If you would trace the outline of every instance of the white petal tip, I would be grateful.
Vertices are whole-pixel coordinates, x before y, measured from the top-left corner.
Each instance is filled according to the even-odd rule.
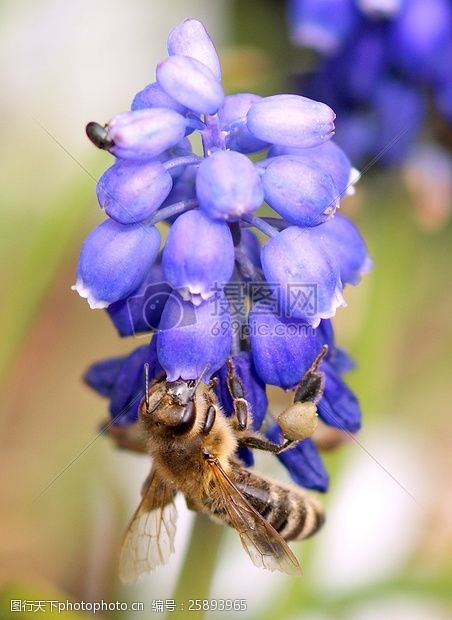
[[[352,167],[350,171],[350,172],[347,189],[346,191],[346,195],[351,195],[355,194],[355,184],[360,180],[361,176],[361,174],[359,170],[353,167]]]
[[[89,305],[91,309],[103,309],[107,308],[110,304],[109,302],[103,300],[99,300],[93,296],[89,288],[85,287],[85,286],[81,280],[77,280],[76,284],[70,288],[75,291],[83,298],[87,299]]]

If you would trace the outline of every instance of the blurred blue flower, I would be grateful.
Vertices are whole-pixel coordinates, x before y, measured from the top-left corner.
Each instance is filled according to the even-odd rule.
[[[261,429],[267,414],[266,384],[293,390],[326,342],[330,348],[324,364],[327,383],[318,413],[326,423],[353,431],[359,427],[359,410],[340,374],[351,366],[349,358],[336,347],[329,319],[343,303],[343,286],[357,283],[370,264],[365,244],[350,220],[335,213],[343,196],[351,192],[358,175],[342,150],[333,141],[335,112],[325,104],[296,95],[259,96],[251,93],[223,94],[219,59],[208,33],[197,20],[188,19],[174,29],[168,37],[168,57],[157,66],[156,79],[134,97],[130,111],[117,115],[104,126],[90,122],[86,131],[93,142],[117,158],[99,180],[97,188],[98,203],[109,218],[86,238],[80,257],[75,288],[95,308],[105,308],[121,336],[155,332],[150,345],[141,346],[124,359],[105,360],[92,366],[85,377],[89,386],[110,399],[110,412],[116,425],[136,421],[145,361],[149,363],[151,378],[162,375],[167,381],[216,378],[218,399],[228,416],[234,409],[227,385],[227,358],[231,358],[251,410],[253,429]],[[280,457],[296,480],[306,486],[325,490],[327,478],[313,442],[307,439]],[[265,201],[277,213],[277,219],[255,215]],[[195,132],[201,138],[202,156],[194,153],[188,137]],[[162,249],[156,224],[169,226]],[[356,16],[352,15],[340,26],[343,37]],[[252,227],[268,237],[262,248]],[[252,453],[242,450],[239,457],[251,464]]]
[[[427,109],[434,108],[437,116],[447,123],[452,120],[451,90],[452,78],[452,0],[310,0],[288,0],[288,22],[291,40],[297,45],[309,47],[320,53],[311,73],[297,77],[298,92],[331,105],[338,115],[337,140],[354,162],[361,164],[377,157],[382,165],[394,165],[404,161],[412,150],[427,120]]]

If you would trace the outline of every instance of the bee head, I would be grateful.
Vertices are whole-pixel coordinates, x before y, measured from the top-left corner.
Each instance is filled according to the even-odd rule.
[[[170,431],[171,434],[180,435],[187,433],[192,429],[196,419],[195,394],[197,385],[195,381],[187,381],[180,379],[173,382],[162,381],[153,385],[148,393],[148,397],[143,398],[140,408],[140,417],[146,425],[158,429],[157,432],[161,432]]]

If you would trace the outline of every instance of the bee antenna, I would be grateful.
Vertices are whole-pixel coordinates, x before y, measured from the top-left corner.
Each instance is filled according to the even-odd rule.
[[[150,409],[149,396],[149,363],[145,362],[144,365],[145,388],[145,399],[146,411],[148,414]]]
[[[208,362],[204,367],[200,374],[199,378],[197,379],[195,384],[192,390],[192,397],[191,395],[192,399],[195,393],[208,369],[210,365]]]

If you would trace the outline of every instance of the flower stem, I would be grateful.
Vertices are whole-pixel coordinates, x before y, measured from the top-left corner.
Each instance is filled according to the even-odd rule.
[[[271,238],[277,235],[278,231],[276,228],[269,224],[261,218],[249,214],[242,216],[242,220],[259,230],[267,236]]]
[[[157,211],[146,221],[146,225],[154,225],[159,222],[180,214],[184,212],[197,207],[199,202],[195,199],[191,199],[175,203],[166,207],[162,208]]]
[[[194,165],[198,165],[202,161],[201,157],[194,155],[186,155],[180,157],[174,158],[165,162],[162,164],[166,171],[169,171],[177,167],[183,166]]]
[[[204,515],[197,514],[195,518],[190,541],[174,592],[173,599],[180,611],[180,605],[183,604],[183,611],[175,612],[169,612],[168,617],[174,620],[189,615],[190,620],[198,620],[204,617],[205,613],[203,609],[198,610],[194,609],[188,613],[190,599],[197,599],[201,601],[208,598],[215,569],[224,528],[214,523]]]

